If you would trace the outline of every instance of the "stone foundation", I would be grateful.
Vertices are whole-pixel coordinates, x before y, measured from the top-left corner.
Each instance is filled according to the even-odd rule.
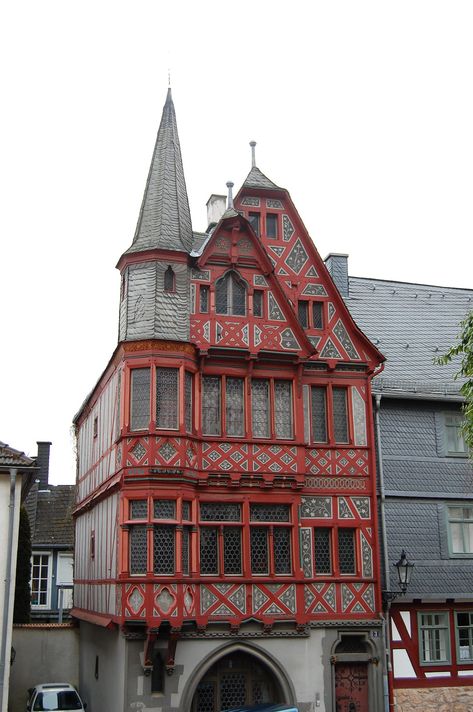
[[[399,689],[395,689],[396,712],[473,712],[473,686],[471,687],[439,687],[433,688]]]

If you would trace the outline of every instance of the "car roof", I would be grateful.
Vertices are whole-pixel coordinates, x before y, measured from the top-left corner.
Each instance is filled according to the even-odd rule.
[[[69,683],[64,683],[58,682],[60,683],[44,683],[36,685],[33,689],[40,691],[44,690],[63,689],[71,689],[75,691],[75,687]]]
[[[258,705],[245,706],[228,710],[226,712],[297,712],[297,708],[291,705],[285,704],[262,704]]]

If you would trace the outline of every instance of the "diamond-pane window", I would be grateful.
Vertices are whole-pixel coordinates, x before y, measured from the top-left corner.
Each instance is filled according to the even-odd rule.
[[[206,435],[220,435],[221,431],[220,404],[220,378],[216,376],[204,376],[202,380],[202,432]]]
[[[130,548],[130,574],[137,575],[142,574],[140,575],[146,574],[147,568],[147,531],[145,525],[135,525],[130,530],[129,542]]]
[[[186,371],[185,374],[185,424],[187,432],[192,432],[192,425],[193,395],[193,376],[190,372]]]
[[[355,574],[356,567],[355,558],[355,530],[351,528],[340,528],[338,531],[338,548],[339,568],[341,574]]]
[[[256,317],[262,317],[263,315],[264,292],[261,290],[255,290],[253,296],[253,315]]]
[[[276,239],[278,236],[277,225],[278,227],[278,218],[277,214],[267,213],[266,216],[266,237]]]
[[[291,439],[293,435],[292,408],[292,385],[290,381],[284,381],[275,381],[274,387],[275,407],[274,405],[275,417],[275,434],[277,438],[284,439]]]
[[[214,575],[218,575],[218,552],[217,548],[218,532],[216,527],[202,527],[200,530],[200,570],[201,574]]]
[[[168,500],[161,499],[157,500],[154,500],[154,519],[161,519],[172,520],[176,519],[176,502],[173,500]]]
[[[276,574],[291,574],[291,529],[284,527],[275,527],[273,533],[274,559],[274,568]]]
[[[315,570],[316,575],[321,574],[332,574],[331,545],[331,530],[327,528],[314,528],[314,537],[315,543],[314,548]]]
[[[326,401],[326,391],[325,387],[313,386],[311,388],[311,409],[312,431],[312,437],[314,442],[324,443],[327,442],[327,424]]]
[[[266,438],[270,437],[270,419],[269,396],[269,380],[265,379],[253,379],[251,384],[252,406],[252,428],[254,437]]]
[[[226,672],[221,676],[220,683],[220,702],[222,710],[239,707],[245,704],[246,700],[246,683],[247,681],[245,672]]]
[[[237,522],[241,521],[241,505],[237,503],[207,502],[202,502],[200,505],[200,519],[203,521],[233,521]]]
[[[250,533],[251,551],[251,570],[253,574],[269,574],[268,542],[268,527],[251,527]]]
[[[332,392],[333,402],[333,413],[334,435],[335,442],[340,443],[348,443],[348,429],[347,406],[347,389],[340,387],[334,387]]]
[[[229,436],[244,436],[244,380],[240,378],[226,377],[226,400],[225,404],[226,432]]]
[[[190,527],[184,525],[182,532],[182,573],[185,575],[189,575],[190,569]]]
[[[169,429],[177,429],[179,425],[178,420],[178,377],[179,371],[175,368],[162,368],[160,367],[156,369],[156,423],[158,428]]]
[[[224,555],[224,573],[231,575],[239,575],[242,573],[241,560],[241,532],[240,528],[234,527],[224,527],[223,537]]]
[[[309,321],[308,317],[309,313],[309,303],[306,301],[298,301],[298,319],[300,324],[303,329],[307,329],[309,325]]]
[[[154,573],[159,575],[170,574],[174,574],[175,560],[175,527],[171,526],[163,526],[159,525],[154,527],[154,549],[153,553],[154,569]]]
[[[175,274],[170,264],[164,274],[164,291],[169,292],[175,292]]]
[[[216,282],[215,292],[216,298],[216,314],[224,314],[244,316],[246,313],[246,288],[240,277],[234,272],[229,272]]]
[[[256,235],[258,238],[260,235],[260,213],[258,212],[249,212],[248,220]]]
[[[251,521],[272,522],[290,522],[290,506],[285,504],[250,504],[250,517]]]
[[[200,303],[199,308],[201,313],[207,313],[209,310],[209,287],[207,286],[201,285],[199,289],[200,299]]]
[[[188,501],[183,501],[182,504],[182,519],[186,521],[192,520],[191,519],[191,503]]]
[[[316,329],[323,329],[323,303],[315,300],[312,304],[313,328]]]
[[[147,519],[148,513],[147,504],[147,500],[145,499],[143,500],[130,500],[129,505],[129,519]]]
[[[150,416],[150,368],[141,368],[131,370],[131,391],[130,414],[130,426],[132,430],[148,429]]]

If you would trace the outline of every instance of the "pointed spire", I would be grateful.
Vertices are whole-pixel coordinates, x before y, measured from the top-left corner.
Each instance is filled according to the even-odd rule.
[[[185,181],[174,106],[170,87],[169,86],[158,133],[132,246],[128,249],[127,253],[157,248],[190,252],[192,248],[192,232],[190,212]]]

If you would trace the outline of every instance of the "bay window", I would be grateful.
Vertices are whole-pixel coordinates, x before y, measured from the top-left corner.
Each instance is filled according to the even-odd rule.
[[[180,368],[170,367],[157,366],[153,370],[148,367],[144,368],[133,368],[130,373],[130,425],[130,431],[150,430],[151,411],[153,406],[156,429],[162,430],[178,430],[180,425],[179,395],[180,389]],[[184,424],[187,432],[192,432],[193,375],[185,371],[184,390]],[[154,392],[152,399],[152,388]]]
[[[310,393],[311,441],[315,443],[327,443],[332,442],[342,444],[349,444],[350,438],[348,395],[348,389],[344,387],[310,386]]]

